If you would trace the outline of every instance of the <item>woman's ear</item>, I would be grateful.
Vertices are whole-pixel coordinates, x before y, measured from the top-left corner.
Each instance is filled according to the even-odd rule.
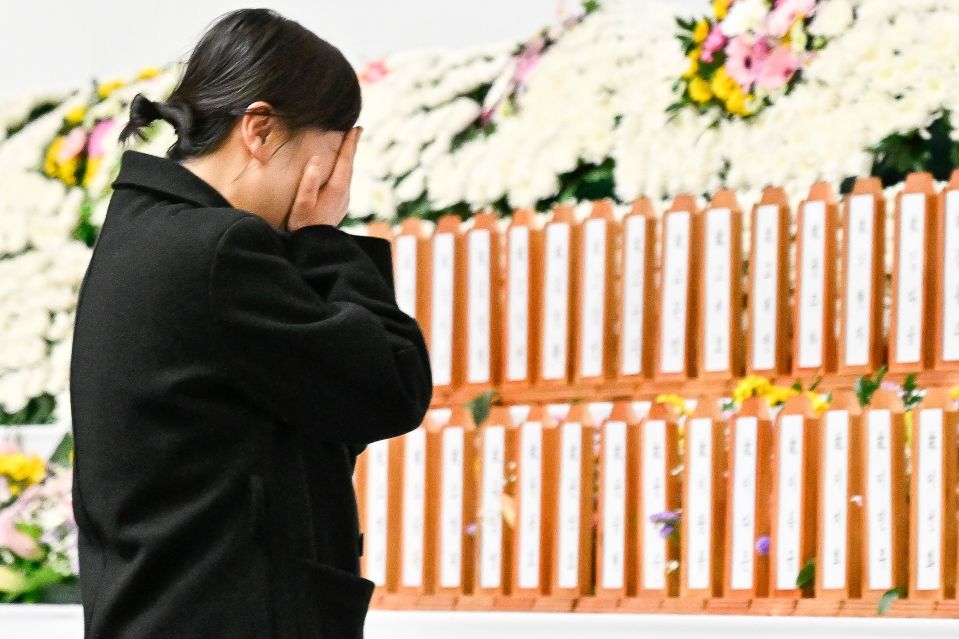
[[[264,101],[257,101],[248,106],[240,122],[240,133],[241,139],[251,155],[262,163],[268,161],[272,152],[268,151],[268,140],[276,139],[278,122],[275,117],[272,117],[273,110],[270,104]]]

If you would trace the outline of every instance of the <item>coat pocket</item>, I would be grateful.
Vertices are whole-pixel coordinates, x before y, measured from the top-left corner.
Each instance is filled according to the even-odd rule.
[[[374,582],[344,570],[301,557],[294,557],[293,562],[298,584],[298,591],[305,628],[304,639],[362,639],[365,619],[375,586]]]

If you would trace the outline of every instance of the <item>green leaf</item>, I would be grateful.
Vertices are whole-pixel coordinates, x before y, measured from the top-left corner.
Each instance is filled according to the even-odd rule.
[[[497,394],[496,391],[488,390],[470,400],[466,405],[471,410],[473,421],[477,428],[481,427],[488,417],[490,412],[491,405]]]
[[[66,467],[70,467],[70,454],[73,449],[73,437],[71,432],[66,432],[49,459],[50,463]]]
[[[879,599],[877,611],[880,616],[886,614],[895,600],[905,596],[905,594],[902,589],[896,587],[885,592]]]
[[[796,584],[797,588],[804,589],[813,585],[815,574],[815,556],[806,562],[798,574],[796,580]]]

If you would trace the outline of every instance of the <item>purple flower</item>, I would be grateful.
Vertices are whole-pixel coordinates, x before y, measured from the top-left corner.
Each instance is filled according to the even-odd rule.
[[[661,528],[659,532],[661,538],[665,539],[669,539],[671,535],[675,532],[676,529],[674,525],[668,524],[664,524]]]
[[[675,524],[680,518],[680,513],[673,511],[662,511],[664,512],[655,513],[649,516],[649,520],[653,523],[662,524]]]
[[[471,536],[476,534],[478,528],[476,523],[471,522],[465,526],[465,530],[466,534]]]
[[[757,554],[764,556],[768,556],[770,549],[770,537],[767,535],[759,538],[756,542],[755,546]]]

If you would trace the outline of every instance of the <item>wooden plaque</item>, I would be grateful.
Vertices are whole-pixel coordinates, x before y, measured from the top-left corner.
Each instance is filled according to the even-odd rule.
[[[542,252],[543,232],[533,211],[524,209],[515,211],[505,234],[505,273],[502,298],[504,311],[502,336],[503,370],[503,380],[502,387],[506,390],[528,390],[537,376],[541,338],[542,299],[536,294],[542,288]]]
[[[797,232],[796,284],[794,307],[795,320],[792,360],[794,375],[813,377],[835,370],[834,300],[837,262],[835,253],[837,204],[834,193],[828,183],[820,182],[814,185],[800,207],[797,219]]]
[[[394,272],[394,287],[398,307],[406,314],[418,320],[425,334],[428,335],[429,317],[427,310],[429,299],[429,279],[427,267],[430,241],[428,232],[423,221],[417,218],[406,218],[400,225],[398,233],[392,238],[392,248]]]
[[[462,293],[465,283],[465,266],[463,258],[463,237],[460,231],[460,219],[458,215],[448,214],[438,220],[432,236],[429,257],[430,286],[429,309],[430,318],[428,338],[434,387],[434,393],[442,397],[447,396],[462,382],[464,358],[456,355],[461,353],[463,329],[462,323],[465,301]]]
[[[574,383],[581,388],[595,388],[614,377],[614,337],[612,327],[615,299],[615,257],[619,248],[620,226],[613,213],[613,204],[609,199],[594,201],[591,213],[580,223],[578,235],[579,245],[576,254],[575,270],[577,277],[575,300],[576,308],[573,329],[573,343]]]
[[[662,263],[657,307],[656,378],[660,380],[682,380],[696,376],[696,360],[695,345],[698,291],[699,255],[695,255],[694,247],[699,246],[699,235],[700,219],[694,195],[682,195],[677,197],[663,219],[662,244]]]
[[[743,368],[742,281],[743,276],[742,231],[742,214],[734,193],[725,189],[716,193],[708,208],[703,212],[697,254],[700,269],[697,276],[700,283],[698,308],[697,333],[698,370],[700,378],[727,379],[742,376]]]
[[[908,175],[903,191],[897,195],[895,212],[892,290],[888,353],[889,370],[893,372],[910,372],[930,368],[932,364],[934,315],[935,295],[933,271],[934,249],[930,249],[937,235],[935,226],[937,202],[932,176],[927,173],[913,173]]]
[[[885,219],[885,200],[879,178],[858,178],[852,191],[843,201],[842,281],[840,289],[839,341],[837,370],[842,373],[864,375],[877,370],[883,362],[882,307],[885,288],[884,265]]]
[[[619,310],[620,335],[616,351],[616,373],[620,381],[638,381],[650,376],[653,366],[656,288],[654,278],[654,257],[656,242],[655,228],[656,224],[652,204],[647,198],[640,198],[634,202],[632,210],[622,219],[622,246],[620,267]]]
[[[936,298],[939,302],[935,307],[935,332],[934,367],[940,370],[959,371],[959,168],[953,172],[949,182],[939,196],[937,211],[937,247],[935,268],[936,278]]]
[[[570,377],[570,364],[572,360],[571,330],[573,322],[574,280],[572,276],[573,255],[577,245],[577,228],[574,210],[568,206],[556,206],[543,231],[542,274],[539,302],[540,311],[537,321],[540,332],[540,358],[537,385],[540,390],[567,389]]]
[[[759,203],[752,210],[748,307],[749,325],[746,343],[746,367],[749,373],[773,378],[789,371],[791,345],[788,340],[791,326],[789,304],[789,230],[790,216],[787,198],[784,191],[777,186],[765,189]]]
[[[500,235],[496,216],[485,211],[472,217],[472,226],[464,233],[465,271],[464,298],[465,296],[464,346],[460,357],[465,360],[464,382],[461,395],[471,397],[500,383],[501,377],[501,361],[500,308],[499,298],[500,280],[499,275]]]
[[[391,539],[398,531],[401,486],[396,480],[398,473],[394,472],[401,465],[400,448],[394,439],[371,442],[357,458],[355,470],[357,507],[363,538],[363,553],[361,557],[361,569],[363,576],[372,581],[377,587],[370,605],[377,608],[383,593],[396,590],[398,578],[399,556],[392,548]]]

